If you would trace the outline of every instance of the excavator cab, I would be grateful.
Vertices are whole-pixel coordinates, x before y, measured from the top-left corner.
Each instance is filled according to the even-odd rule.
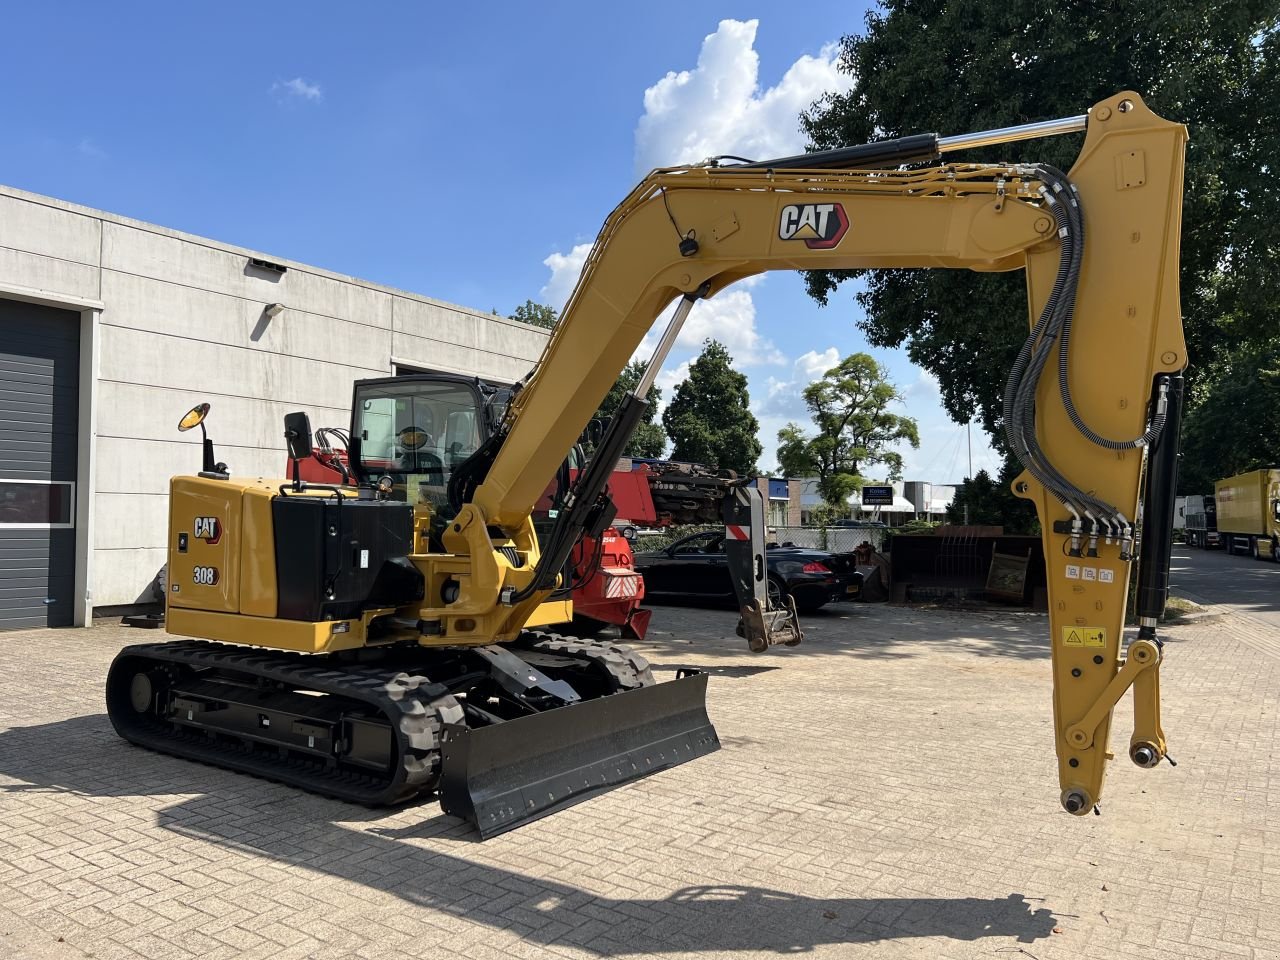
[[[357,483],[375,485],[384,478],[390,478],[391,498],[430,509],[433,528],[448,523],[456,512],[450,505],[448,486],[455,469],[476,451],[483,435],[487,435],[489,405],[476,380],[444,374],[432,374],[358,381],[355,385],[348,456],[350,468]]]

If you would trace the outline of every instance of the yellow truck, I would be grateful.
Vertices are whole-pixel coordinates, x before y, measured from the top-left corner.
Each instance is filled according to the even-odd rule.
[[[1216,481],[1217,525],[1220,539],[1226,551],[1232,554],[1248,554],[1255,558],[1266,558],[1280,563],[1280,469],[1269,468],[1252,471]]]

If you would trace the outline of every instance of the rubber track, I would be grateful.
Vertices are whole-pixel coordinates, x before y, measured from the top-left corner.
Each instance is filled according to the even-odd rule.
[[[136,745],[281,782],[329,797],[367,805],[397,804],[434,789],[439,777],[439,738],[442,722],[462,722],[462,709],[443,686],[397,670],[313,665],[313,658],[291,653],[266,653],[205,641],[194,640],[135,645],[123,649],[117,657],[108,680],[108,713],[118,734]],[[338,696],[370,707],[388,722],[395,737],[399,762],[392,775],[380,777],[372,772],[337,767],[298,755],[265,754],[153,716],[134,713],[129,703],[129,683],[135,670],[122,671],[128,676],[116,676],[116,667],[127,658],[143,658],[153,665],[177,664],[228,672]]]
[[[647,660],[627,646],[602,640],[585,639],[537,630],[524,631],[517,642],[521,646],[530,649],[567,656],[576,660],[600,664],[607,669],[614,681],[615,690],[628,690],[656,684]]]

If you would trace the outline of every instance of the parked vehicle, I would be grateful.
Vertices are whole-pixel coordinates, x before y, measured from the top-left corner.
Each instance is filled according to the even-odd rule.
[[[1260,469],[1220,480],[1215,483],[1215,494],[1219,537],[1227,552],[1233,554],[1245,554],[1280,562],[1280,469]]]
[[[636,569],[644,576],[648,598],[699,599],[714,601],[733,601],[735,596],[724,549],[724,530],[720,529],[692,534],[661,550],[643,552],[635,555]],[[856,570],[856,554],[833,554],[826,551],[789,546],[770,546],[765,553],[770,589],[776,588],[781,596],[791,596],[800,612],[811,612],[833,601],[856,600],[861,594],[862,575]]]
[[[1216,517],[1216,504],[1214,495],[1191,495],[1186,497],[1184,512],[1186,541],[1189,546],[1205,549],[1214,549],[1220,545]]]

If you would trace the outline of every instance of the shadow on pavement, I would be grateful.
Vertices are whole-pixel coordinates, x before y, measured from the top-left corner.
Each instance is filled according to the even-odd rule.
[[[1171,561],[1170,583],[1172,592],[1203,604],[1221,604],[1247,615],[1261,616],[1275,622],[1274,615],[1280,608],[1280,572],[1275,563],[1246,556],[1231,556],[1220,550],[1203,550],[1176,544]]]
[[[164,829],[316,874],[364,885],[410,903],[510,932],[531,943],[573,945],[600,957],[704,951],[732,953],[757,949],[793,954],[827,944],[865,943],[912,937],[940,937],[963,941],[1002,936],[1026,944],[1049,936],[1056,922],[1050,910],[1035,907],[1018,893],[998,898],[927,898],[809,897],[752,886],[688,886],[664,897],[609,898],[565,882],[536,878],[498,866],[427,848],[414,840],[467,839],[469,827],[450,817],[429,815],[410,827],[355,829],[342,823],[374,824],[387,814],[304,795],[283,786],[134,748],[115,737],[105,714],[0,732],[0,775],[23,782],[0,785],[0,798],[33,791],[69,793],[87,798],[197,796],[157,810],[157,823]],[[496,854],[518,840],[518,833],[491,843]]]
[[[1047,661],[1050,657],[1048,617],[1042,614],[996,608],[978,610],[941,607],[891,607],[880,604],[835,604],[798,617],[806,639],[795,648],[777,647],[751,655],[744,640],[733,635],[737,617],[730,611],[700,608],[683,605],[653,605],[654,616],[644,642],[634,644],[661,669],[667,669],[666,659],[695,655],[702,668],[715,673],[714,660],[730,657],[755,659],[785,669],[787,657],[837,656],[881,660],[909,659],[939,652],[971,654],[976,657]]]

